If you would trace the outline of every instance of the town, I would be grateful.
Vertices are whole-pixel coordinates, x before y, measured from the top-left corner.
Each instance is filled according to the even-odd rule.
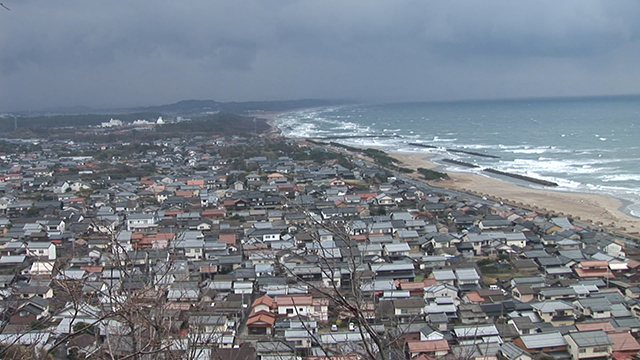
[[[4,139],[0,156],[0,309],[0,358],[137,359],[259,359],[263,360],[382,359],[528,360],[535,359],[637,359],[640,349],[640,252],[635,243],[568,217],[533,211],[478,196],[437,188],[437,181],[425,182],[396,169],[328,143],[283,138],[261,132],[264,124],[248,121],[252,134],[169,134],[154,138],[143,136],[166,121],[128,123],[112,120],[98,128],[64,130],[74,137]]]

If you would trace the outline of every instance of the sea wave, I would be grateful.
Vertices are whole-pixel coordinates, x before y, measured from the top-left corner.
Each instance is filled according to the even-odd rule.
[[[538,172],[544,174],[590,174],[607,171],[612,169],[605,167],[593,167],[596,163],[589,159],[581,160],[541,160],[543,161],[532,159],[515,159],[512,161],[500,161],[495,165],[502,171],[522,173],[524,175],[529,172]]]
[[[333,140],[347,145],[379,148],[383,150],[433,154],[435,159],[451,158],[503,171],[530,176],[559,183],[558,190],[603,194],[618,197],[640,204],[640,190],[635,190],[635,185],[640,179],[640,171],[636,165],[640,160],[640,148],[635,140],[640,134],[640,129],[629,127],[631,114],[638,114],[640,109],[637,103],[624,104],[602,101],[597,104],[608,108],[606,112],[580,110],[587,103],[581,103],[577,114],[575,104],[560,102],[540,102],[513,110],[517,103],[491,103],[491,115],[483,115],[484,105],[472,104],[407,104],[343,106],[300,110],[281,115],[274,122],[284,136],[310,138],[350,136]],[[541,127],[530,118],[553,127],[553,132],[545,136],[531,136]],[[467,172],[480,172],[481,169],[460,168],[448,163],[441,163],[445,169]],[[486,158],[471,154],[448,152],[447,149],[466,150],[500,157]],[[409,143],[431,145],[436,148],[414,146]],[[611,114],[618,114],[620,120],[611,120]],[[617,112],[620,106],[629,106],[625,111]],[[624,133],[612,132],[611,129],[624,129]]]
[[[640,174],[616,174],[614,175],[604,175],[599,177],[600,180],[604,182],[621,182],[636,181],[640,181]]]

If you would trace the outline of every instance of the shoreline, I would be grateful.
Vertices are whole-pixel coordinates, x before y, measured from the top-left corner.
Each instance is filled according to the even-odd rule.
[[[640,239],[640,218],[632,216],[626,208],[631,202],[605,195],[574,192],[550,189],[537,189],[521,185],[515,182],[485,175],[445,170],[444,166],[431,161],[434,155],[426,153],[409,153],[393,151],[387,151],[388,155],[400,160],[402,166],[414,169],[421,167],[446,172],[451,178],[450,180],[426,181],[417,173],[407,175],[412,178],[424,182],[433,187],[454,190],[463,193],[476,196],[482,196],[517,207],[541,213],[546,213],[570,217],[576,221],[593,228],[600,228],[608,232],[615,233],[633,238]],[[275,123],[276,117],[289,112],[275,112],[260,114],[272,128],[270,135],[298,141],[317,140],[309,138],[285,137]]]
[[[636,218],[623,209],[631,202],[604,195],[572,192],[550,189],[536,189],[489,176],[463,172],[445,171],[451,178],[450,180],[430,181],[420,180],[426,182],[431,186],[454,190],[473,195],[485,196],[514,206],[537,211],[571,217],[580,222],[595,227],[599,226],[608,231],[618,232],[636,238],[640,236],[640,218]],[[390,152],[389,155],[399,160],[404,166],[414,169],[421,167],[432,169],[438,169],[442,166],[430,160],[434,155],[414,153]],[[420,179],[420,176],[412,175],[411,178]]]

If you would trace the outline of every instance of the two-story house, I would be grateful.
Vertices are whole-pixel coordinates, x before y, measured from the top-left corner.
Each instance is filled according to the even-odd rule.
[[[543,301],[545,302],[534,303],[530,304],[534,312],[545,322],[552,324],[555,326],[568,326],[574,324],[574,307],[569,303],[562,301]]]
[[[568,346],[568,349],[571,354],[572,360],[591,359],[611,359],[613,342],[611,340],[603,330],[590,331],[570,332],[564,336]]]
[[[154,214],[135,213],[127,216],[126,222],[126,226],[128,231],[135,231],[144,232],[152,230],[157,228],[158,219],[156,215]]]

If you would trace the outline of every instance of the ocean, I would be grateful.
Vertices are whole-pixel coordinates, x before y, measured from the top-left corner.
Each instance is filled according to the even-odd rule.
[[[493,168],[500,171],[524,175],[558,183],[558,187],[544,189],[607,195],[623,200],[626,205],[626,211],[635,217],[640,215],[640,95],[615,97],[504,100],[480,101],[378,104],[356,105],[299,110],[280,115],[274,122],[284,136],[302,138],[329,138],[333,141],[352,146],[373,146],[389,151],[431,154],[444,170],[479,173],[486,176],[482,168]],[[476,164],[481,168],[468,168],[438,161],[446,158]],[[495,156],[493,158],[448,151],[461,150]],[[412,144],[434,146],[438,148],[426,148]],[[535,188],[540,185],[525,184]]]

